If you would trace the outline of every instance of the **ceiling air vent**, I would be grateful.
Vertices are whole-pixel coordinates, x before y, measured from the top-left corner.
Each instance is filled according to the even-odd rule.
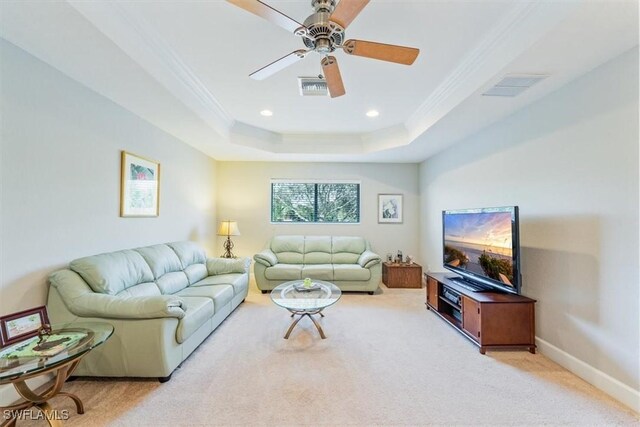
[[[481,95],[487,96],[515,97],[542,80],[548,77],[548,75],[536,74],[509,74]]]
[[[298,77],[298,81],[300,93],[301,96],[328,96],[328,90],[326,80],[321,77],[317,76],[315,77]]]

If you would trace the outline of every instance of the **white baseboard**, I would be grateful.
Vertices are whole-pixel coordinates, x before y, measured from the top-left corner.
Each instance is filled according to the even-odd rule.
[[[536,337],[536,343],[539,351],[547,357],[614,398],[629,407],[635,411],[640,413],[640,391],[636,390],[625,384],[566,352],[544,340]]]
[[[17,393],[12,385],[5,385],[0,387],[0,406],[7,406],[12,404],[20,400],[20,397]],[[40,376],[26,381],[32,390],[35,390],[48,382],[53,378],[49,375]],[[1,420],[1,413],[0,418]]]

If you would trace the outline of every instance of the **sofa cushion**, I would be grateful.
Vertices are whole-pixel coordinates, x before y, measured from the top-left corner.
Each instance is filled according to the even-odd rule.
[[[178,326],[176,332],[176,341],[181,344],[185,341],[214,315],[214,304],[212,298],[202,297],[193,297],[180,297],[184,306],[185,316],[179,320]]]
[[[304,259],[304,264],[331,264],[332,241],[330,236],[305,236]]]
[[[368,268],[364,268],[357,264],[334,264],[334,280],[347,281],[365,281],[369,280],[371,276],[371,272]]]
[[[226,274],[212,276],[206,277],[206,278],[190,286],[191,287],[197,287],[211,285],[220,285],[224,284],[233,286],[235,295],[240,293],[245,292],[248,286],[248,275],[244,274],[234,273]]]
[[[313,264],[309,265],[305,264],[302,269],[302,278],[309,278],[321,280],[328,280],[330,281],[334,279],[333,266],[332,264]]]
[[[185,268],[184,271],[188,279],[190,284],[195,283],[207,277],[208,273],[206,265],[197,263],[198,264],[192,264]]]
[[[265,273],[265,277],[270,280],[294,280],[301,279],[302,275],[302,264],[288,264],[280,263],[274,266],[266,268]]]
[[[149,266],[155,278],[159,278],[165,274],[171,272],[182,271],[182,266],[177,254],[168,246],[163,244],[150,246],[134,249],[137,252],[142,256]]]
[[[74,260],[70,264],[70,269],[79,274],[95,292],[104,294],[115,295],[130,287],[143,283],[151,282],[155,279],[149,266],[144,259],[138,252],[131,250],[124,250],[115,252],[86,257]]]
[[[170,294],[174,294],[179,291],[187,287],[189,284],[187,276],[182,270],[177,272],[171,272],[163,275],[159,278],[155,280],[162,294],[166,295]]]
[[[271,250],[276,254],[279,263],[290,264],[303,264],[304,242],[304,236],[275,236],[271,242]]]
[[[188,241],[183,242],[178,242],[168,243],[167,245],[172,248],[180,260],[183,269],[184,269],[193,264],[204,264],[206,261],[206,252],[195,243]]]
[[[209,275],[216,275],[232,273],[244,273],[249,270],[250,262],[250,258],[209,258],[206,264]]]
[[[148,282],[132,286],[120,292],[115,296],[120,297],[141,297],[158,296],[162,294],[160,290],[155,282]]]
[[[212,300],[214,304],[214,308],[216,313],[218,312],[234,298],[234,288],[230,285],[210,285],[206,286],[198,286],[196,287],[192,286],[182,290],[175,295],[181,297],[206,297]]]
[[[364,239],[360,237],[332,237],[332,264],[356,264],[360,256],[366,249],[366,243]]]

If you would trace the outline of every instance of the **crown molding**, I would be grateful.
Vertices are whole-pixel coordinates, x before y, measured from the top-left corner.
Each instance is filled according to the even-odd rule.
[[[248,149],[277,154],[326,153],[329,148],[335,153],[350,154],[367,154],[410,145],[435,124],[507,67],[519,55],[579,6],[579,2],[551,3],[534,1],[514,2],[509,11],[463,59],[459,64],[437,87],[405,122],[379,131],[359,134],[342,134],[312,135],[277,133],[236,121],[226,110],[194,72],[167,43],[147,20],[123,2],[87,2],[79,0],[67,0],[69,4],[119,47],[143,69],[214,130],[219,138],[212,135],[210,146],[227,143]]]
[[[167,68],[202,105],[213,113],[219,116],[220,120],[229,127],[234,123],[234,119],[230,115],[191,69],[156,31],[152,27],[145,19],[138,15],[126,10],[122,3],[116,2],[108,3],[126,20],[137,33],[142,41],[147,45],[147,48],[163,61]]]
[[[121,2],[89,2],[74,0],[67,0],[69,4],[125,52],[148,73],[167,88],[170,92],[191,109],[221,136],[228,137],[229,131],[235,122],[233,118],[192,70],[146,20]]]
[[[479,42],[477,46],[464,57],[461,62],[406,121],[405,125],[409,132],[409,139],[413,141],[425,132],[458,105],[484,85],[496,75],[502,72],[517,57],[579,6],[579,2],[566,2],[562,4],[542,2],[514,2],[513,7],[495,27]]]
[[[477,47],[467,54],[460,63],[434,91],[418,108],[406,122],[409,127],[414,127],[426,117],[440,106],[444,101],[452,96],[461,86],[466,81],[473,76],[483,63],[486,62],[488,55],[499,41],[504,39],[514,28],[521,21],[528,15],[535,6],[534,3],[517,3],[502,21],[488,33],[485,38],[481,40]]]

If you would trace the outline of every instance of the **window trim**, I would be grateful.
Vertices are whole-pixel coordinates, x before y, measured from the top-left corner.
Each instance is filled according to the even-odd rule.
[[[342,226],[347,225],[359,225],[362,223],[361,212],[362,184],[360,180],[338,179],[291,179],[275,178],[270,180],[269,185],[269,193],[270,197],[269,210],[269,223],[273,225],[338,225]],[[295,221],[287,222],[289,221],[280,222],[272,220],[273,204],[273,183],[311,184],[357,184],[359,187],[357,204],[358,220],[357,222],[319,222],[315,221],[309,222]],[[316,195],[316,205],[317,203],[317,193]]]

